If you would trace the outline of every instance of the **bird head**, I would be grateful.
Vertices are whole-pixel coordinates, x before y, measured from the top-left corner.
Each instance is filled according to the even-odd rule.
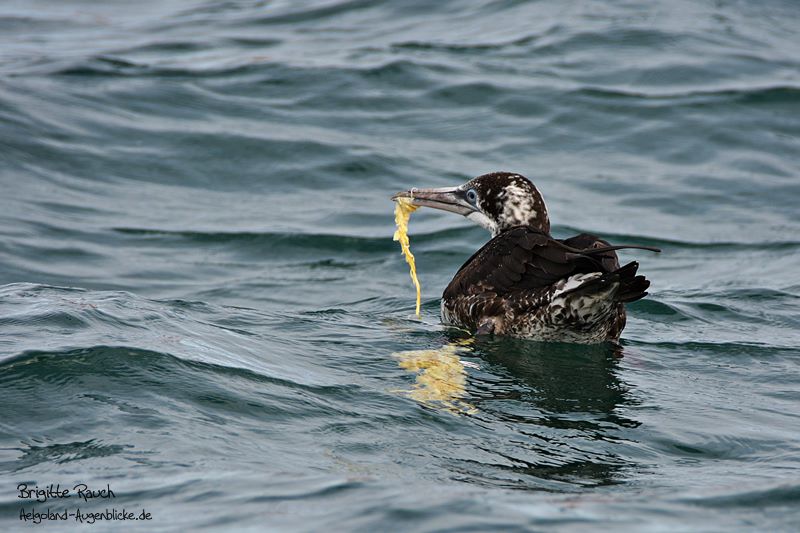
[[[413,189],[395,194],[391,199],[408,198],[415,206],[435,208],[460,214],[490,231],[495,236],[514,226],[527,225],[546,233],[551,229],[544,199],[531,181],[519,174],[507,172],[495,172],[476,177],[457,187],[451,187],[424,189]]]

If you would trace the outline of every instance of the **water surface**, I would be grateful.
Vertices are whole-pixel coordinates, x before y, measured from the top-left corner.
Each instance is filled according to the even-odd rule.
[[[514,530],[793,531],[800,527],[800,239],[800,121],[800,8],[790,1],[540,2],[242,1],[175,0],[114,3],[11,0],[0,5],[0,521],[4,530],[81,528],[69,522],[35,526],[21,522],[17,483],[111,486],[117,498],[82,505],[87,509],[130,508],[151,512],[151,522],[97,525],[153,531],[220,530]],[[622,349],[470,338],[439,323],[439,296],[455,270],[488,236],[458,216],[418,211],[411,220],[411,240],[423,287],[422,317],[413,317],[413,288],[393,233],[391,193],[413,186],[446,186],[495,169],[529,176],[544,194],[558,237],[585,230],[615,241],[660,246],[664,253],[625,252],[653,282],[650,297],[631,306]]]

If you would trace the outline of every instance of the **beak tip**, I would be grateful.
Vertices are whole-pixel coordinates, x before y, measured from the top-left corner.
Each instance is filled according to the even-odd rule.
[[[400,198],[413,198],[413,190],[409,190],[411,191],[402,191],[398,192],[391,196],[391,200],[396,201]]]

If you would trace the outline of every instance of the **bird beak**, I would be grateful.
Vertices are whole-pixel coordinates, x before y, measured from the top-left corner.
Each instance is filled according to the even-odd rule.
[[[410,199],[413,205],[421,207],[429,207],[459,214],[465,216],[477,210],[475,207],[466,200],[465,192],[459,187],[447,187],[443,188],[437,188],[421,189],[413,188],[408,191],[400,192],[391,197],[395,201],[399,198],[406,198]]]

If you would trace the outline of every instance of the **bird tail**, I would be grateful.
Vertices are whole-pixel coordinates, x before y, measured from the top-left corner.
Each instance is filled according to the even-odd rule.
[[[636,275],[639,264],[635,261],[626,265],[614,272],[618,276],[620,285],[615,298],[622,303],[629,303],[640,299],[647,295],[647,290],[651,283],[642,275]]]
[[[601,293],[607,290],[615,283],[619,284],[613,295],[614,300],[621,303],[629,303],[640,299],[647,295],[647,290],[651,283],[642,275],[636,275],[639,266],[638,262],[634,261],[612,272],[604,274],[582,284],[569,292],[588,294],[594,294]]]

